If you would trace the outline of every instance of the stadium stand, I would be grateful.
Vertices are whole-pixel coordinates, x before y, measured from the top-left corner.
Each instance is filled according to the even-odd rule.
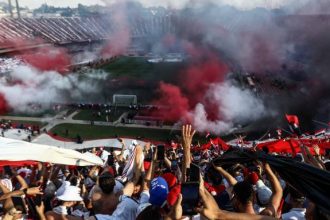
[[[44,43],[59,44],[86,42],[104,40],[109,38],[121,25],[114,23],[115,19],[103,19],[95,17],[59,17],[19,18],[0,18],[0,48],[12,47],[13,42],[17,43],[17,41],[26,43],[29,40],[42,39]],[[167,33],[172,33],[176,31],[176,28],[171,14],[153,14],[148,12],[145,16],[138,18],[129,18],[129,28],[131,38],[136,39],[136,38],[156,36],[162,36]]]
[[[96,40],[102,40],[108,38],[111,33],[111,25],[102,20],[94,18],[78,18],[63,17],[59,18],[4,18],[0,19],[0,43],[2,48],[5,47],[7,42],[14,42],[18,40],[33,40],[37,38],[40,38],[49,43],[62,44],[73,42],[82,42]],[[11,43],[6,45],[11,46]]]

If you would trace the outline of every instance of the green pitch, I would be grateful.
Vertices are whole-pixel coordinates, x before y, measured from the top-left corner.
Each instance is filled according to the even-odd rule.
[[[185,65],[185,63],[149,63],[146,57],[120,57],[115,61],[109,64],[105,65],[100,69],[102,69],[111,74],[113,78],[124,77],[136,78],[145,80],[149,80],[156,81],[154,80],[171,81],[173,78],[173,76],[176,76],[177,72],[181,70]]]
[[[159,129],[137,128],[122,127],[106,126],[96,126],[76,124],[60,124],[51,129],[51,133],[55,133],[59,136],[69,138],[75,138],[78,134],[85,140],[92,139],[113,138],[117,135],[120,137],[125,137],[134,138],[141,137],[139,138],[149,139],[157,141],[165,141],[172,137],[174,138],[175,135],[180,133],[179,131],[175,131]],[[65,136],[66,128],[69,132],[69,136]]]

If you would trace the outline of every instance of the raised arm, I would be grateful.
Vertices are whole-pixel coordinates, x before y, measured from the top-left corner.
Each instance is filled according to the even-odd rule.
[[[213,163],[213,166],[227,181],[230,185],[230,186],[234,186],[237,182],[237,180],[230,174],[224,169],[220,166],[215,166]]]
[[[249,214],[243,213],[230,212],[222,210],[219,208],[215,200],[211,194],[205,189],[203,181],[201,177],[199,193],[203,204],[203,207],[199,208],[197,208],[197,210],[200,214],[208,219],[215,219],[236,220],[275,220],[275,218],[270,217],[266,216]]]
[[[116,157],[116,158],[118,161],[122,161],[126,158],[123,158],[124,152],[126,150],[126,146],[123,140],[120,139],[120,142],[122,146],[121,153],[117,156]]]
[[[133,180],[132,180],[135,185],[138,182],[141,175],[144,170],[143,165],[142,157],[143,153],[142,147],[139,145],[137,145],[135,151],[136,149],[136,154],[134,162],[134,173]]]
[[[164,161],[167,168],[171,169],[171,162],[165,154]]]
[[[11,197],[16,196],[21,196],[25,194],[30,195],[35,195],[42,194],[42,192],[41,192],[39,187],[31,187],[33,188],[29,188],[22,190],[18,190],[7,193],[4,194],[0,196],[0,201],[3,200],[5,200]]]
[[[28,184],[26,182],[23,177],[18,174],[17,173],[16,178],[17,180],[20,185],[21,185],[20,190],[28,188]]]
[[[184,182],[186,181],[187,173],[187,168],[190,168],[191,158],[191,154],[190,149],[193,137],[196,131],[194,130],[192,130],[192,126],[190,125],[184,125],[182,128],[182,144],[184,153],[183,154],[182,173],[182,182]]]
[[[313,156],[310,151],[306,146],[302,144],[301,146],[300,144],[300,148],[304,158],[305,162],[309,164],[318,168],[323,169],[323,168],[322,164],[318,163],[320,162],[316,160]]]
[[[268,210],[272,212],[274,207],[276,213],[271,213],[277,215],[276,214],[280,206],[281,200],[283,195],[283,191],[279,181],[275,174],[273,172],[269,164],[267,162],[264,167],[265,167],[265,171],[268,178],[270,182],[272,189],[272,194],[270,198],[269,203],[267,207]]]

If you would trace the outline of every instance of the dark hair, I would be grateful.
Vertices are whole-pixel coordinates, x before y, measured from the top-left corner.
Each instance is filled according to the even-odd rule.
[[[247,181],[242,181],[244,182],[238,182],[238,183],[234,185],[233,189],[235,197],[239,202],[245,205],[249,202],[251,202],[253,201],[253,197],[254,193],[252,185]]]
[[[69,178],[70,185],[75,186],[77,186],[78,182],[78,177],[73,175],[72,175],[70,179]]]
[[[304,198],[305,199],[304,195],[295,189],[291,187],[289,189],[290,197],[295,201],[300,201],[304,202]]]
[[[144,209],[137,217],[136,220],[158,220],[163,219],[160,217],[162,217],[160,213],[160,207],[152,205],[150,205]]]
[[[115,179],[113,175],[109,172],[104,172],[99,178],[99,185],[103,193],[107,194],[111,194],[113,191],[115,184]]]

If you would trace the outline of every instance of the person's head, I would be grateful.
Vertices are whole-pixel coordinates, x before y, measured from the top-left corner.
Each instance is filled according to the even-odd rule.
[[[305,199],[304,195],[299,192],[291,187],[290,188],[289,190],[290,194],[290,205],[294,208],[302,208],[304,204],[305,200]]]
[[[137,195],[140,194],[143,188],[142,186],[144,177],[142,174],[135,185],[134,183],[134,188],[133,195]]]
[[[253,203],[254,195],[254,191],[252,185],[247,181],[243,181],[235,184],[233,188],[233,198],[232,202],[234,207],[237,211],[243,212],[248,205],[252,205]]]
[[[136,219],[137,220],[161,220],[162,218],[161,212],[161,208],[158,206],[153,205],[149,205],[143,209],[138,215]]]
[[[101,189],[104,194],[111,194],[113,191],[115,184],[115,179],[113,175],[109,172],[106,172],[99,176],[99,181],[98,179],[99,185]]]

